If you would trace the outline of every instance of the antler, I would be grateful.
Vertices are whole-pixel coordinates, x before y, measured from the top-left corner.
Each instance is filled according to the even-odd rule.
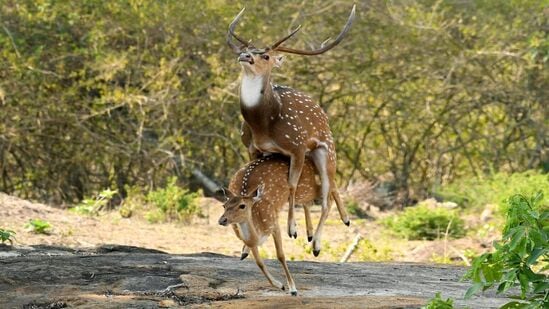
[[[241,50],[242,49],[232,42],[231,38],[233,37],[236,39],[246,47],[249,46],[249,42],[241,38],[234,33],[234,29],[245,9],[246,8],[243,8],[234,19],[229,26],[228,32],[227,35],[227,43],[236,53],[240,53]]]
[[[275,43],[269,48],[275,51],[277,47],[290,38],[296,33],[300,30],[301,26],[300,24],[299,26],[288,35]]]
[[[299,27],[287,36],[273,45],[271,48],[276,51],[296,54],[305,55],[316,55],[321,54],[331,49],[340,43],[346,34],[349,30],[355,17],[355,13],[356,3],[353,7],[348,19],[343,29],[335,39],[334,41],[329,44],[325,46],[323,45],[326,41],[322,44],[320,48],[315,50],[300,50],[284,47],[279,45],[281,44],[295,34],[300,28]]]

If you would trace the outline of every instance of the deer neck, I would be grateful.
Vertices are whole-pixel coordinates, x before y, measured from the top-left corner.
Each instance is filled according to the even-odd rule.
[[[251,212],[250,212],[247,217],[246,221],[239,223],[239,228],[241,232],[243,239],[244,243],[249,246],[256,246],[259,241],[260,237],[255,224],[254,224]]]
[[[281,104],[277,94],[272,90],[271,78],[270,74],[262,75],[255,75],[244,71],[241,82],[240,97],[240,103],[242,115],[248,124],[254,129],[267,129],[273,117],[279,113],[281,108]]]

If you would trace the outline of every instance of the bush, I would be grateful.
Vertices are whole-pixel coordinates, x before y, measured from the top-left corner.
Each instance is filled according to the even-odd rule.
[[[488,204],[495,204],[499,206],[500,213],[505,213],[507,202],[505,198],[518,193],[526,196],[530,196],[539,190],[549,193],[549,175],[535,170],[531,170],[521,173],[498,173],[486,178],[468,178],[456,181],[440,189],[436,193],[446,200],[452,201],[466,207],[470,207],[474,209],[481,209]],[[539,205],[549,205],[549,197],[546,197]]]
[[[92,198],[86,198],[80,203],[76,206],[69,209],[77,214],[90,215],[98,215],[100,210],[102,210],[113,197],[114,195],[118,193],[116,190],[107,189],[100,192],[96,197]]]
[[[49,222],[39,219],[31,219],[25,226],[28,230],[34,233],[39,234],[49,234],[49,229],[51,228],[51,224]]]
[[[428,303],[424,306],[423,305],[422,309],[453,309],[453,300],[450,298],[446,299],[446,300],[442,299],[441,294],[440,292],[437,292],[434,298],[430,299]]]
[[[170,221],[174,220],[187,222],[196,214],[201,214],[197,200],[200,194],[196,192],[191,193],[187,190],[181,188],[176,185],[176,176],[169,179],[166,187],[164,188],[149,192],[146,197],[146,201],[154,208],[146,214],[146,218],[150,222]]]
[[[420,204],[418,206],[407,208],[401,213],[384,219],[382,223],[392,231],[398,235],[411,240],[417,240],[424,239],[431,240],[439,238],[447,232],[449,236],[458,238],[465,235],[464,221],[460,219],[455,211],[444,208],[430,208],[426,205]]]
[[[487,253],[473,259],[472,266],[464,278],[471,279],[474,284],[467,292],[465,296],[467,298],[479,291],[483,291],[497,285],[497,293],[503,293],[514,287],[519,286],[521,290],[520,299],[529,301],[527,303],[514,301],[506,304],[504,308],[549,308],[549,277],[546,273],[549,269],[549,209],[541,204],[544,199],[541,191],[529,198],[519,194],[511,196],[507,201],[508,205],[502,239],[494,244],[496,250],[492,253]]]

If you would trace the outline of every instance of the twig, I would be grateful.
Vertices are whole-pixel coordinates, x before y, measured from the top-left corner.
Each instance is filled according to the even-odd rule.
[[[16,45],[12,35],[10,31],[3,25],[2,26],[2,27],[6,33],[9,37],[16,54],[19,59],[21,56]]]
[[[358,244],[362,238],[361,234],[357,233],[353,241],[349,247],[347,249],[344,255],[341,257],[340,262],[341,263],[347,262],[356,249],[356,248],[358,245]]]

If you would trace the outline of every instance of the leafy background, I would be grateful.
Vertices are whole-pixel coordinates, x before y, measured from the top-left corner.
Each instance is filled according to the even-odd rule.
[[[236,32],[260,45],[272,42],[299,24],[304,24],[300,34],[288,44],[300,48],[311,48],[341,30],[353,1],[147,1],[133,0],[107,1],[3,0],[0,6],[0,191],[54,203],[74,203],[109,186],[125,196],[127,184],[154,189],[174,175],[190,188],[198,188],[191,172],[198,170],[221,183],[227,183],[229,176],[248,159],[239,137],[238,79],[240,68],[225,42],[226,27],[242,6],[248,8]],[[315,57],[288,55],[284,66],[273,74],[276,81],[310,93],[328,113],[338,149],[338,175],[341,186],[364,179],[389,181],[399,193],[396,203],[404,204],[437,192],[440,187],[465,177],[479,178],[499,172],[520,172],[531,169],[548,171],[548,73],[549,45],[547,19],[549,13],[546,1],[438,1],[374,0],[357,2],[357,18],[347,38],[329,53]]]

